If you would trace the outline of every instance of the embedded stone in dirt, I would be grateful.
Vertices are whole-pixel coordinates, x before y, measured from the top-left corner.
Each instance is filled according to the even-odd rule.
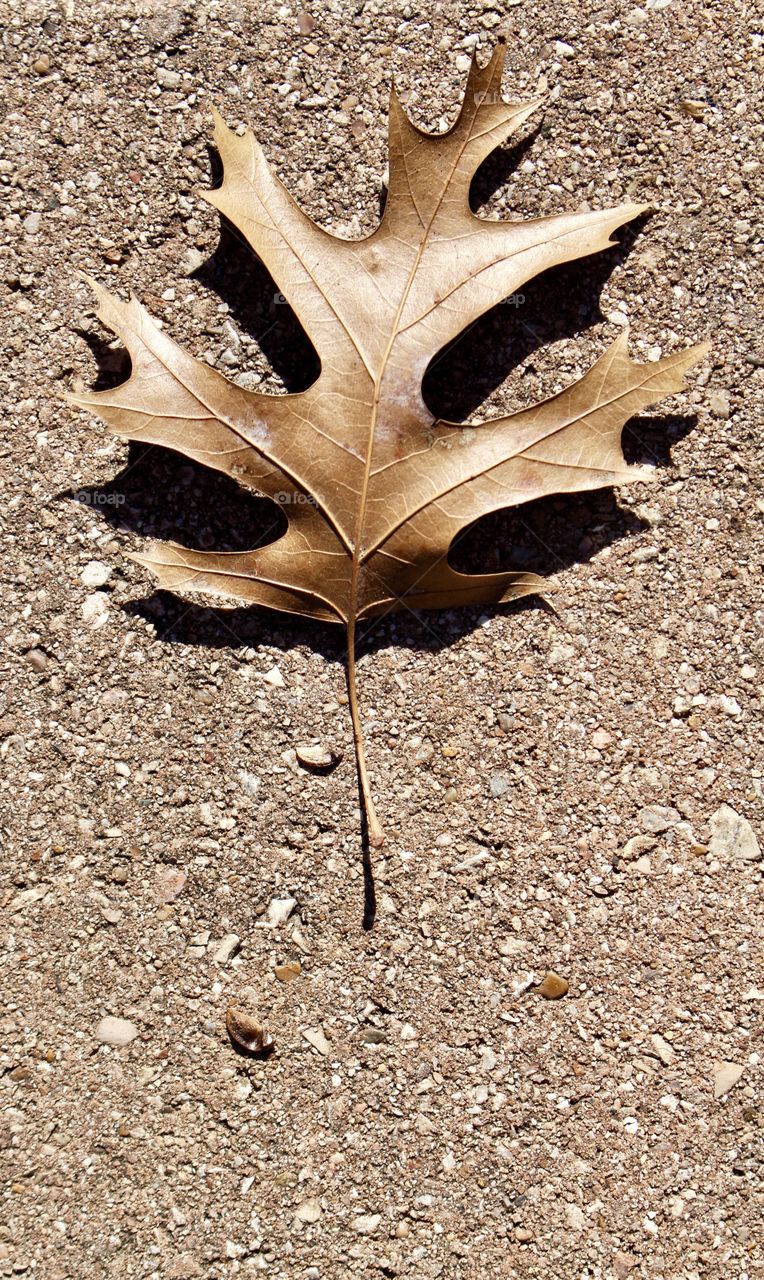
[[[102,1043],[117,1047],[124,1047],[130,1044],[139,1034],[138,1028],[129,1020],[111,1016],[104,1017],[96,1028],[95,1035]]]
[[[548,971],[538,988],[538,993],[547,1000],[556,1000],[566,995],[569,990],[569,984],[566,979],[553,971]]]

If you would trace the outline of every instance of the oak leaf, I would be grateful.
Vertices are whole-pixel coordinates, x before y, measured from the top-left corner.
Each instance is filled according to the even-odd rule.
[[[470,212],[469,183],[482,161],[520,127],[540,102],[505,103],[500,93],[505,47],[501,40],[484,68],[474,59],[459,117],[447,132],[432,135],[414,127],[392,91],[389,122],[389,196],[375,233],[359,241],[342,240],[313,223],[275,176],[251,131],[237,136],[216,116],[215,140],[224,166],[224,182],[204,197],[240,231],[292,306],[320,357],[320,375],[299,394],[265,395],[241,388],[179,347],[134,299],[124,304],[92,281],[101,320],[123,340],[132,360],[132,376],[116,389],[71,397],[78,405],[97,412],[118,435],[167,447],[235,478],[242,486],[286,503],[287,531],[277,541],[251,552],[202,552],[171,544],[155,544],[135,559],[152,570],[162,587],[176,592],[190,589],[339,624],[346,628],[348,687],[360,784],[371,844],[383,841],[369,785],[356,689],[355,654],[358,621],[399,609],[434,609],[513,600],[539,590],[543,580],[529,573],[461,574],[447,559],[454,537],[479,516],[553,493],[577,492],[646,478],[651,469],[627,465],[621,448],[621,430],[631,414],[682,387],[682,374],[705,352],[702,345],[641,366],[630,360],[624,331],[579,381],[534,407],[469,426],[433,418],[422,397],[422,380],[430,360],[469,325],[539,272],[609,247],[615,230],[646,210],[640,204],[518,221],[487,221]]]

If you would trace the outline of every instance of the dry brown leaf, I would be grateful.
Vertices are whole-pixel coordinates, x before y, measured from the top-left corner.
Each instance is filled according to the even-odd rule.
[[[383,839],[371,796],[356,692],[355,647],[358,621],[399,609],[430,609],[513,600],[539,590],[543,580],[529,573],[464,575],[451,568],[447,556],[455,535],[480,516],[552,493],[581,491],[645,478],[651,469],[626,466],[620,432],[631,414],[682,387],[682,374],[704,354],[702,345],[643,366],[630,361],[624,332],[579,381],[539,405],[474,426],[435,420],[422,399],[422,378],[432,357],[475,320],[542,270],[608,248],[613,232],[648,208],[642,204],[512,222],[483,221],[469,210],[468,189],[479,163],[525,121],[540,101],[506,104],[500,94],[505,45],[501,40],[485,68],[473,61],[459,118],[446,134],[427,134],[412,125],[393,91],[389,125],[389,197],[377,231],[362,241],[341,240],[314,224],[275,177],[251,131],[238,136],[217,116],[215,138],[224,166],[224,183],[205,198],[239,229],[291,304],[321,358],[320,377],[300,394],[266,395],[242,389],[177,346],[134,299],[125,304],[94,283],[101,321],[121,337],[132,359],[132,377],[116,389],[72,397],[78,405],[96,411],[118,435],[169,447],[269,497],[288,495],[288,529],[278,541],[249,553],[215,553],[158,543],[136,558],[154,572],[162,587],[176,592],[191,589],[340,624],[346,628],[349,696],[360,782],[372,845]]]

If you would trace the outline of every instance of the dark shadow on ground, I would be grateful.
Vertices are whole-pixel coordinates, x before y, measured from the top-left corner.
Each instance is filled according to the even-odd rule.
[[[81,488],[68,496],[99,511],[104,520],[115,529],[143,537],[177,542],[195,550],[240,551],[264,546],[286,532],[287,520],[280,507],[270,500],[247,491],[222,472],[215,471],[164,447],[132,442],[129,446],[127,463],[113,479],[100,487]]]
[[[99,512],[116,531],[133,536],[171,541],[199,550],[238,551],[264,546],[286,531],[286,514],[270,500],[245,492],[231,479],[160,447],[132,445],[124,468],[109,484],[62,494]],[[644,526],[630,509],[620,507],[612,490],[604,489],[581,494],[553,495],[515,508],[492,513],[475,522],[455,540],[449,559],[460,572],[532,571],[546,577],[592,558],[606,546],[638,533]],[[265,642],[286,649],[302,644],[318,650],[331,660],[343,660],[344,640],[339,628],[257,608],[221,608],[192,604],[161,590],[124,608],[152,624],[161,640],[212,648],[249,647]],[[447,646],[474,628],[477,618],[492,609],[487,607],[417,614],[403,612],[364,624],[360,629],[362,652],[393,643],[434,651]],[[693,429],[694,417],[643,417],[633,418],[624,431],[624,448],[630,463],[668,464],[670,446]],[[530,605],[496,606],[505,611]]]
[[[241,332],[255,339],[288,392],[299,392],[312,384],[320,374],[319,357],[286,296],[282,294],[264,263],[257,257],[236,227],[221,215],[218,246],[190,277],[212,292],[228,306],[230,318]],[[223,173],[219,153],[211,145],[207,148],[210,167],[210,186],[213,190],[221,185]]]
[[[112,389],[127,380],[131,373],[132,363],[127,350],[121,346],[111,346],[116,340],[113,334],[106,338],[103,334],[87,331],[76,327],[74,331],[87,344],[97,364],[97,374],[90,391],[97,392]]]
[[[551,269],[523,285],[517,292],[485,314],[433,358],[423,378],[423,395],[428,408],[436,417],[457,423],[474,414],[496,389],[510,379],[507,390],[511,400],[520,375],[511,376],[536,351],[558,341],[571,338],[605,321],[600,306],[601,291],[616,266],[626,259],[646,219],[642,217],[619,231],[621,242],[608,251]],[[532,365],[527,365],[524,373],[536,372]]]

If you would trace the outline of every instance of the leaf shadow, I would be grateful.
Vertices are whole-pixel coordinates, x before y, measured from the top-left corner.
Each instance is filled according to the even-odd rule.
[[[523,376],[536,371],[530,364],[520,373],[514,373],[535,352],[563,339],[570,339],[606,320],[601,309],[601,293],[614,268],[626,261],[648,216],[644,215],[621,229],[622,240],[607,251],[547,270],[524,285],[521,290],[494,307],[434,356],[425,373],[422,386],[424,401],[436,418],[459,423],[477,411],[498,387],[510,380],[506,393],[514,399]]]
[[[102,334],[76,327],[72,330],[87,344],[97,364],[97,374],[90,390],[96,392],[112,389],[122,383],[131,375],[132,361],[126,348],[120,345],[114,345],[116,341],[113,334],[109,338]]]
[[[219,217],[219,237],[217,246],[204,262],[192,272],[190,278],[215,294],[227,307],[231,319],[240,331],[259,346],[287,392],[296,393],[309,387],[320,375],[319,356],[286,296],[282,294],[267,268],[234,225],[222,213]],[[210,189],[217,189],[222,183],[223,172],[221,159],[216,148],[209,144],[207,151],[210,167]]]
[[[245,490],[233,479],[161,446],[130,442],[126,462],[118,474],[106,484],[70,490],[60,495],[95,509],[115,531],[142,537],[177,542],[195,550],[243,551],[255,549],[277,539],[287,530],[287,519],[280,507],[271,500]]]
[[[494,149],[482,162],[473,176],[469,192],[469,204],[471,210],[475,215],[508,180],[512,173],[516,171],[527,153],[532,149],[536,141],[546,128],[542,117],[531,129],[508,144]]]
[[[281,293],[267,268],[232,222],[220,213],[218,244],[209,257],[191,273],[191,278],[216,295],[228,308],[230,317],[239,330],[258,344],[287,392],[299,392],[311,385],[320,375],[320,358],[286,296]],[[543,127],[543,122],[511,146],[497,149],[479,167],[470,185],[470,205],[475,213],[505,182],[534,143]],[[209,189],[218,189],[223,182],[223,165],[217,148],[210,144],[206,148],[210,168]],[[379,219],[383,217],[389,189],[383,184],[379,197]]]
[[[246,492],[231,479],[161,447],[131,444],[124,468],[109,483],[59,494],[96,510],[116,532],[127,535],[127,547],[135,535],[177,542],[194,549],[221,551],[253,550],[275,540],[287,529],[286,513],[269,499]],[[646,526],[631,509],[620,506],[612,488],[576,494],[550,495],[520,507],[493,512],[472,524],[455,540],[448,559],[461,573],[531,571],[546,577],[594,558],[602,549],[641,531]],[[219,649],[254,647],[262,642],[286,650],[304,644],[331,661],[344,661],[344,637],[338,627],[246,605],[231,608],[191,603],[166,591],[156,591],[122,606],[125,612],[150,624],[161,641]],[[481,615],[539,607],[532,599],[515,604],[418,613],[406,610],[370,621],[360,627],[360,652],[370,652],[394,644],[433,652],[449,646],[472,630]],[[694,416],[642,416],[631,419],[624,430],[623,445],[628,461],[664,466],[670,462],[670,447],[694,428]]]

